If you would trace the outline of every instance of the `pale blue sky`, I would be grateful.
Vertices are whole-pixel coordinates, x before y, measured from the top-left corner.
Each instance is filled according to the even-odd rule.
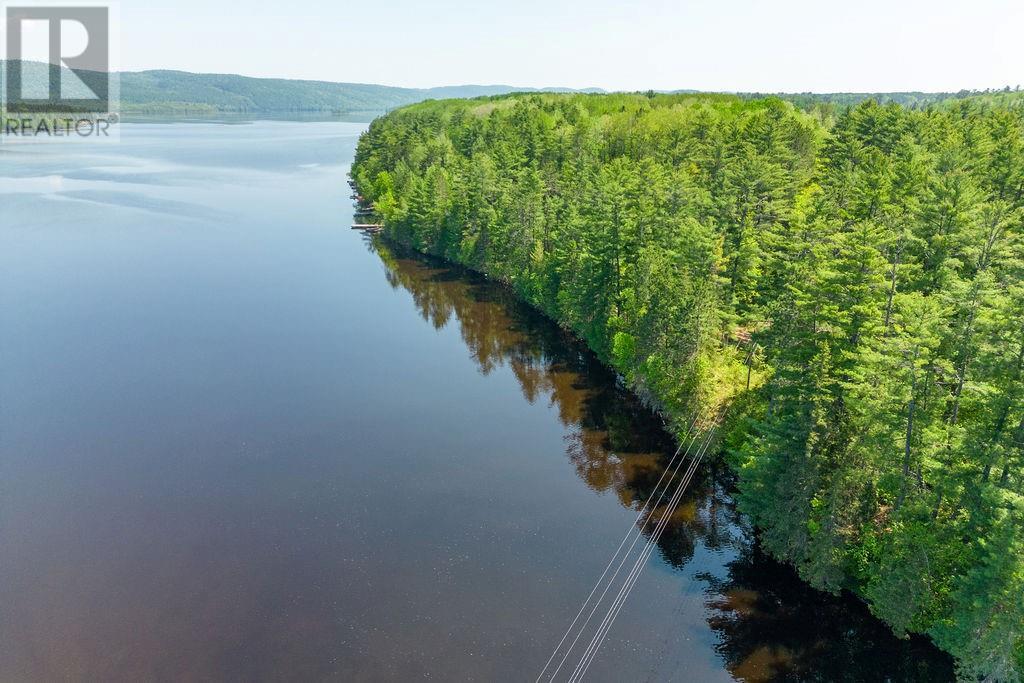
[[[484,0],[308,0],[304,1],[120,0],[122,70],[154,68],[418,86],[497,82],[521,86],[595,86],[611,89],[677,89],[784,91],[952,90],[1024,84],[1024,0],[862,0],[855,2],[796,0],[639,0],[635,2],[599,0],[523,0],[501,3]]]

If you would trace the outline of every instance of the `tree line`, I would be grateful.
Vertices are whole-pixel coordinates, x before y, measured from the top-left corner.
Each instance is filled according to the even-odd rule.
[[[810,584],[827,591],[853,590],[897,633],[922,632],[956,657],[962,678],[1017,681],[1024,673],[1024,291],[1024,98],[1013,92],[944,101],[913,109],[870,100],[846,109],[722,95],[525,95],[419,103],[377,119],[360,141],[352,175],[383,219],[390,238],[489,274],[577,334],[683,433],[693,414],[725,414],[723,450],[737,473],[739,502],[769,553],[794,565]]]

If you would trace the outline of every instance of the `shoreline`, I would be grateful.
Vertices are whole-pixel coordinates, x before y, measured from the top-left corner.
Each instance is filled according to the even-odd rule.
[[[385,232],[368,237],[375,244],[382,243],[392,256],[399,258],[411,258],[430,267],[453,270],[466,280],[478,278],[491,287],[497,287],[517,305],[525,308],[559,330],[567,343],[581,347],[607,372],[616,378],[616,383],[644,408],[657,416],[673,446],[679,447],[681,440],[662,410],[636,391],[616,368],[604,361],[587,342],[571,329],[542,309],[519,295],[511,283],[495,278],[475,268],[417,248],[393,238]],[[859,616],[870,620],[896,640],[925,645],[949,660],[951,669],[955,660],[949,653],[941,649],[927,633],[909,633],[903,639],[894,634],[888,624],[871,612],[870,605],[863,597],[848,589],[832,593],[818,589],[801,577],[794,565],[771,556],[760,544],[759,530],[751,524],[748,516],[738,510],[737,493],[738,473],[722,451],[720,442],[714,447],[714,457],[705,462],[712,471],[704,474],[719,484],[724,485],[731,505],[738,516],[750,530],[751,549],[754,554],[791,575],[792,579],[820,601],[831,602],[859,612]]]

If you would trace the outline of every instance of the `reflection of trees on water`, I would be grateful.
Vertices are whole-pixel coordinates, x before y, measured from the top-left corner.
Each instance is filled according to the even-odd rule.
[[[670,436],[663,430],[661,420],[616,382],[615,376],[582,345],[534,310],[521,304],[503,288],[470,273],[418,257],[398,258],[393,251],[378,245],[378,250],[388,267],[387,278],[391,285],[409,292],[422,317],[438,329],[456,320],[463,341],[481,372],[487,374],[499,367],[511,368],[526,399],[532,403],[544,400],[556,409],[560,420],[568,429],[566,452],[583,480],[596,491],[614,490],[625,504],[632,507],[645,500],[663,470],[665,454],[675,450]]]
[[[794,571],[763,556],[754,543],[739,545],[739,556],[729,563],[727,578],[699,575],[708,585],[710,624],[721,636],[716,648],[735,677],[744,681],[945,681],[954,679],[951,660],[922,637],[899,641],[881,621],[871,617],[864,605],[850,596],[836,598],[814,590],[797,578]]]
[[[690,564],[698,547],[732,555],[725,578],[702,572],[696,577],[705,583],[710,624],[721,639],[716,649],[736,679],[750,682],[800,680],[944,680],[952,677],[949,660],[926,642],[898,640],[859,603],[818,593],[799,580],[793,572],[760,554],[732,499],[729,473],[712,461],[697,474],[658,544],[663,560],[679,570]],[[675,448],[660,419],[642,404],[583,345],[534,310],[517,301],[509,291],[470,272],[375,242],[370,243],[387,266],[388,283],[409,293],[423,318],[439,329],[456,320],[462,338],[480,371],[486,375],[505,365],[515,374],[524,397],[532,403],[545,400],[557,410],[560,421],[567,427],[566,452],[582,481],[595,491],[613,491],[624,506],[635,509],[648,500]]]

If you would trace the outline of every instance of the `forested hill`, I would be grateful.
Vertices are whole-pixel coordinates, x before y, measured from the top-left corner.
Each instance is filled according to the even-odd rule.
[[[344,113],[361,112],[380,113],[401,106],[429,99],[466,98],[497,95],[519,91],[538,91],[532,88],[519,88],[507,85],[462,85],[427,88],[407,88],[370,84],[249,77],[229,74],[205,74],[171,70],[152,70],[135,72],[119,72],[121,111],[128,113],[172,113],[237,112],[246,113],[303,112]],[[26,88],[36,89],[49,81],[48,66],[42,62],[21,62]],[[78,80],[69,69],[63,68],[62,87],[75,89],[77,96],[87,97],[91,94],[81,86],[75,87]],[[575,92],[569,89],[551,87],[542,90],[550,92]],[[0,59],[0,74],[5,73],[6,63]]]
[[[577,90],[556,87],[526,88],[507,85],[462,85],[427,88],[403,88],[384,85],[250,77],[228,74],[209,74],[170,70],[119,72],[121,110],[127,113],[205,113],[228,112],[248,113],[303,112],[338,113],[380,113],[402,106],[431,99],[466,98],[501,95],[515,92],[600,93],[600,89],[592,88]],[[975,92],[964,91],[957,93],[874,93],[788,94],[779,96],[805,109],[846,107],[870,99],[901,104],[910,107],[923,107],[947,101],[977,96]],[[48,65],[36,62],[24,62],[24,80],[30,86],[48,81]],[[989,98],[1011,97],[1017,94],[1008,90],[989,93]],[[64,68],[64,87],[77,81],[70,71]],[[759,99],[761,94],[740,94],[743,99]],[[83,89],[80,96],[86,97],[90,94]],[[0,74],[6,63],[0,60]]]
[[[380,85],[280,79],[254,78],[235,75],[200,74],[177,71],[145,71],[121,73],[121,101],[126,111],[198,110],[207,109],[224,112],[381,112],[400,106],[429,99],[474,97],[507,93],[522,89],[504,85],[467,85],[420,89],[393,87]]]
[[[918,110],[867,101],[834,117],[829,106],[803,110],[779,98],[654,95],[534,95],[416,104],[376,120],[360,142],[352,175],[386,222],[386,236],[488,273],[575,332],[672,420],[680,434],[694,412],[725,414],[723,450],[738,474],[739,500],[766,549],[822,590],[854,590],[897,632],[924,632],[957,657],[963,680],[1020,681],[1024,661],[1024,107],[1015,93],[950,101]]]
[[[219,74],[199,74],[177,71],[145,71],[120,73],[122,106],[126,111],[197,110],[208,109],[220,112],[266,112],[383,111],[424,99],[404,89],[376,85],[275,79],[261,79]]]
[[[203,74],[165,70],[120,73],[123,110],[130,112],[163,112],[180,110],[230,112],[383,112],[402,106],[430,99],[469,98],[502,95],[516,92],[595,93],[602,91],[592,88],[578,91],[560,87],[529,88],[506,85],[461,85],[426,88],[403,88],[383,85],[248,77],[228,74]],[[873,98],[885,102],[895,102],[909,106],[918,107],[975,95],[967,91],[958,93],[882,93],[793,94],[781,96],[806,109],[825,103],[843,107]],[[746,98],[755,98],[759,95],[740,95]]]

